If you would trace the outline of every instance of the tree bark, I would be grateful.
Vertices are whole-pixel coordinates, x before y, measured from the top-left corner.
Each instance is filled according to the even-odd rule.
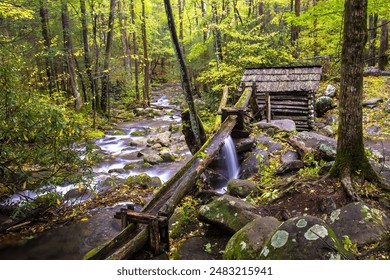
[[[196,147],[198,151],[204,142],[205,137],[201,135],[201,130],[199,122],[197,121],[198,117],[195,107],[192,91],[190,83],[190,78],[180,46],[176,30],[171,4],[169,0],[164,0],[164,2],[168,23],[169,28],[171,35],[172,41],[177,58],[179,63],[181,80],[185,98],[188,107],[191,126],[192,131],[194,135]]]
[[[373,68],[376,64],[376,46],[377,30],[378,14],[374,13],[369,16],[369,41],[368,60],[368,66],[373,66]]]
[[[85,0],[80,0],[81,19],[82,27],[83,38],[84,56],[84,60],[86,71],[89,81],[91,89],[92,98],[93,120],[93,127],[97,126],[96,125],[96,116],[97,108],[96,104],[97,98],[97,93],[94,80],[92,69],[92,63],[89,45],[88,26],[87,22],[87,18],[86,5]]]
[[[114,30],[114,20],[115,14],[116,0],[110,0],[110,11],[108,23],[108,28],[106,45],[104,61],[103,66],[102,89],[101,100],[101,105],[102,111],[110,118],[110,62],[112,45]]]
[[[213,31],[214,39],[214,43],[215,53],[218,67],[223,60],[222,47],[222,43],[221,32],[218,26],[219,22],[218,9],[216,1],[215,0],[211,2],[212,8],[212,20],[215,26],[214,25]]]
[[[389,30],[388,32],[390,22],[386,20],[382,20],[381,25],[381,29],[380,46],[379,50],[378,67],[380,70],[384,71],[389,61],[387,52],[389,49],[389,40],[388,36]]]
[[[363,139],[362,112],[363,84],[363,77],[365,46],[367,38],[367,0],[345,0],[345,6],[344,23],[343,42],[341,64],[341,79],[339,105],[339,125],[338,130],[337,153],[336,161],[331,170],[332,174],[340,177],[342,182],[348,193],[355,201],[359,199],[352,187],[351,180],[359,174],[369,180],[377,180],[378,176],[371,166],[365,153]]]
[[[147,103],[148,106],[150,106],[150,100],[149,96],[150,88],[150,62],[148,56],[147,36],[146,23],[145,2],[145,0],[141,0],[142,8],[142,23],[141,30],[142,28],[143,49],[143,57],[144,67],[143,71],[144,77],[143,98],[143,101]]]
[[[127,75],[131,81],[131,61],[130,59],[131,55],[130,50],[129,37],[127,27],[127,18],[124,14],[124,10],[126,9],[126,1],[120,0],[118,2],[119,27],[120,25],[121,40],[123,52],[123,61],[124,65]]]
[[[133,49],[133,57],[135,70],[134,68],[135,89],[136,98],[139,102],[140,100],[139,79],[139,68],[138,51],[137,36],[136,32],[135,19],[135,12],[134,1],[136,0],[130,0],[131,21],[131,23],[133,27],[132,33]]]
[[[66,2],[62,2],[62,17],[63,37],[64,43],[65,55],[67,70],[69,77],[70,90],[75,99],[75,107],[78,111],[82,106],[81,96],[78,90],[78,88],[75,71],[76,64],[74,60],[72,43],[69,31],[70,31],[70,24],[68,7]]]
[[[291,30],[291,44],[294,48],[295,46],[294,54],[293,54],[296,59],[298,56],[299,51],[298,50],[298,40],[300,31],[300,27],[295,25],[292,25]],[[301,6],[301,0],[291,0],[291,10],[294,10],[295,16],[298,17],[300,16]],[[295,1],[295,5],[294,3]]]
[[[53,93],[55,84],[55,75],[54,71],[53,58],[51,54],[50,55],[51,43],[49,28],[49,12],[47,6],[47,0],[40,0],[40,8],[41,28],[44,45],[45,56],[46,72],[47,77],[48,81],[48,85],[50,96]]]

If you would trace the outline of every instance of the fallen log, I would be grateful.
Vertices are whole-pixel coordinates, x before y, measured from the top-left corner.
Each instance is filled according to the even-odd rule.
[[[370,68],[366,70],[363,73],[364,76],[390,76],[390,71],[384,71],[377,68]]]
[[[229,115],[221,125],[221,127],[203,146],[191,159],[187,164],[183,167],[167,182],[163,186],[147,205],[145,205],[141,211],[142,213],[155,216],[171,217],[176,207],[180,202],[191,190],[195,185],[196,181],[214,159],[222,146],[225,140],[231,133],[237,122],[237,115]],[[110,259],[117,260],[130,258],[136,253],[145,247],[151,239],[150,225],[146,224],[129,224],[124,230],[111,240],[101,247],[93,249],[85,255],[84,259]],[[248,106],[252,92],[252,88],[247,88],[242,95],[236,104],[237,107],[241,107]],[[208,156],[204,157],[205,153]]]

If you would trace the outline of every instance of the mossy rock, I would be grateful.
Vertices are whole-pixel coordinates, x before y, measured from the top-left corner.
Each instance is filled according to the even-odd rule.
[[[321,219],[309,215],[307,216],[302,216],[290,219],[282,224],[269,240],[261,252],[260,259],[273,260],[314,260],[345,259],[354,259],[353,255],[344,248],[342,243],[337,237],[333,230]]]
[[[259,216],[260,215],[255,214],[256,208],[249,203],[237,198],[233,197],[229,195],[224,195],[201,207],[199,211],[199,219],[208,223],[214,224],[233,233],[237,232],[239,230],[247,224]]]
[[[338,238],[342,239],[344,236],[348,236],[352,243],[355,243],[359,245],[364,245],[380,241],[385,231],[385,226],[386,218],[383,212],[367,204],[360,202],[354,202],[332,212],[329,218],[328,223],[334,230]]]
[[[231,237],[231,238],[226,246],[223,257],[226,260],[255,260],[259,259],[261,250],[267,241],[271,236],[275,230],[279,227],[281,223],[273,217],[259,217],[246,225]]]
[[[130,133],[132,134],[130,135],[135,136],[142,136],[146,134],[146,130],[137,130]]]
[[[239,197],[244,198],[250,195],[254,195],[255,196],[259,194],[260,192],[255,183],[251,181],[247,180],[237,179],[232,179],[228,181],[227,188],[228,193],[234,196],[238,196]]]
[[[127,134],[123,131],[119,130],[115,130],[110,134],[115,135],[125,135]]]
[[[134,186],[142,188],[147,188],[152,186],[153,181],[151,177],[148,174],[144,173],[140,173],[140,174],[132,176],[130,176],[125,180],[124,184],[130,186]]]

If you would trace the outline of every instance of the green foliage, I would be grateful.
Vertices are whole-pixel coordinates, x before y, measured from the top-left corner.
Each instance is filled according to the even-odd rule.
[[[342,244],[345,250],[346,250],[353,253],[353,254],[358,255],[359,253],[357,247],[357,243],[352,243],[348,235],[344,235],[343,237]]]
[[[299,170],[298,173],[302,176],[318,176],[318,172],[319,172],[321,168],[326,162],[322,160],[318,162],[315,158],[315,155],[312,153],[305,153],[303,161],[304,159],[305,166],[304,168]]]
[[[170,235],[173,239],[179,236],[184,233],[183,230],[184,227],[192,223],[197,220],[197,212],[198,214],[197,208],[200,202],[198,199],[194,199],[190,197],[186,197],[178,208],[179,209],[179,213],[178,213],[176,222],[172,225],[172,230]]]
[[[0,74],[0,123],[0,171],[1,181],[8,189],[15,191],[26,189],[36,189],[44,185],[56,184],[79,181],[87,174],[90,174],[90,164],[95,160],[92,152],[93,145],[86,139],[86,134],[84,130],[85,116],[68,111],[66,103],[61,105],[53,104],[49,97],[26,91],[22,86],[16,86],[19,77],[9,68],[3,68]]]

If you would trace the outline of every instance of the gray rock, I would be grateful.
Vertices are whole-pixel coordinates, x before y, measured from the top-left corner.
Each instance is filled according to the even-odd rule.
[[[377,103],[383,102],[383,98],[379,97],[375,97],[377,98],[372,98],[368,100],[363,102],[362,105],[365,107],[374,108],[379,104]]]
[[[272,122],[268,123],[264,120],[260,122],[254,124],[254,126],[256,126],[262,129],[274,128],[278,131],[293,132],[296,130],[296,126],[294,121],[289,119],[283,119],[279,120],[272,120],[270,121]]]
[[[388,113],[390,113],[390,99],[388,99],[386,103],[384,111]]]
[[[327,112],[335,107],[333,103],[333,99],[330,97],[326,96],[322,96],[318,98],[315,103],[315,111],[317,116],[320,117],[321,117]]]
[[[325,96],[327,96],[331,98],[334,98],[336,96],[337,88],[335,86],[331,85],[327,85],[325,92],[324,91]]]
[[[247,138],[243,138],[233,139],[235,144],[236,152],[239,153],[246,152],[252,149],[255,143],[255,141],[254,137],[249,137]]]
[[[309,215],[292,218],[283,223],[276,231],[269,240],[263,249],[260,255],[260,259],[279,260],[319,260],[340,259],[346,256],[352,259],[352,255],[344,249],[342,243],[336,236],[332,229],[321,219]]]
[[[260,253],[266,241],[270,238],[273,233],[281,224],[278,220],[273,217],[259,217],[246,225],[231,237],[225,248],[223,256],[225,260],[254,260],[259,259]]]
[[[241,173],[240,178],[245,179],[249,178],[258,173],[263,167],[264,166],[268,164],[268,158],[269,154],[265,151],[257,147],[254,151],[249,153],[245,158],[241,164],[241,168],[242,172]]]
[[[244,198],[250,195],[258,195],[260,192],[256,185],[253,181],[238,179],[232,179],[228,181],[227,186],[227,190],[230,195],[239,197]]]
[[[325,126],[318,131],[318,133],[327,137],[334,137],[335,135],[335,133],[333,127],[329,125],[327,125]]]
[[[221,258],[220,253],[223,249],[226,243],[223,239],[217,241],[204,236],[194,236],[196,237],[191,237],[184,241],[182,245],[179,248],[177,252],[174,257],[175,260],[213,260]]]
[[[326,161],[334,161],[336,158],[336,147],[333,145],[325,144],[321,144],[318,149],[320,153],[321,158]]]
[[[365,129],[365,133],[370,136],[376,136],[380,135],[381,127],[379,125],[375,124],[370,126]]]
[[[282,158],[282,163],[288,163],[292,161],[299,160],[299,158],[298,153],[294,151],[289,150],[283,154],[281,160]]]
[[[152,186],[152,182],[153,180],[148,174],[144,173],[139,173],[141,174],[129,176],[125,181],[124,184],[128,186],[143,188],[147,188]]]
[[[290,172],[299,170],[304,167],[304,162],[300,160],[294,160],[286,163],[284,163],[279,167],[277,168],[276,173],[278,175],[285,174]]]
[[[159,154],[163,161],[164,162],[171,162],[175,161],[176,157],[175,156],[169,149],[165,148],[163,148],[160,152]]]
[[[151,187],[156,188],[161,188],[163,184],[160,178],[156,176],[151,178],[152,179],[151,183]]]
[[[154,153],[146,153],[148,154],[144,154],[143,157],[144,162],[154,165],[159,163],[163,162],[163,159],[158,154]]]
[[[295,137],[299,140],[303,142],[304,142],[305,146],[311,148],[318,150],[319,146],[322,144],[333,145],[335,148],[337,143],[335,139],[330,137],[324,136],[314,132],[310,132],[304,131],[303,132],[299,132]]]
[[[332,212],[328,219],[328,223],[333,229],[339,239],[343,239],[344,234],[348,236],[352,243],[356,243],[359,245],[363,245],[379,241],[385,230],[383,224],[385,217],[381,211],[361,202],[357,202],[355,203],[351,203],[343,207]]]
[[[75,188],[77,189],[72,189],[65,193],[64,198],[66,200],[71,200],[75,199],[84,200],[95,197],[94,196],[94,195],[90,190],[86,188],[80,188],[82,189]]]
[[[201,206],[199,212],[199,219],[205,222],[209,223],[214,224],[233,233],[237,232],[239,230],[244,226],[259,216],[260,215],[255,214],[256,208],[251,204],[240,199],[233,197],[229,195],[223,195],[210,203],[206,205]]]

